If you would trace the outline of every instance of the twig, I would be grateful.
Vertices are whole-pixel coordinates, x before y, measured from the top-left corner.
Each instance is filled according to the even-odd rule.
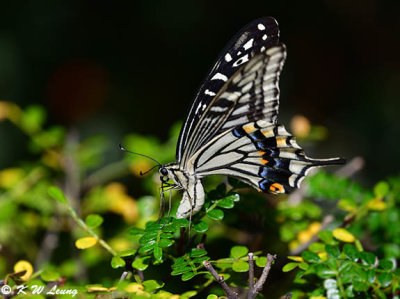
[[[254,255],[251,251],[248,255],[249,269],[249,289],[248,298],[251,299],[252,299],[253,294],[255,294],[254,283],[254,262],[253,257]]]
[[[128,271],[124,271],[121,276],[119,282],[120,280],[120,282],[125,280],[129,273]]]
[[[231,288],[228,286],[224,280],[223,276],[221,276],[219,275],[208,261],[204,261],[203,264],[205,268],[209,271],[221,286],[224,290],[226,294],[229,299],[238,299],[238,297],[237,293],[233,292]]]
[[[271,268],[272,264],[276,259],[276,255],[267,254],[267,261],[266,265],[263,270],[262,274],[257,282],[254,287],[254,292],[255,296],[250,298],[256,298],[256,295],[262,290],[263,286],[265,283]]]

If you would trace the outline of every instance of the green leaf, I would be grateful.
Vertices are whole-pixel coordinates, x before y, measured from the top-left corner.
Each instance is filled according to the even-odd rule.
[[[218,201],[218,206],[222,208],[229,209],[233,208],[234,207],[234,203],[233,199],[229,197],[226,197]]]
[[[336,242],[335,241],[333,238],[333,235],[331,231],[326,231],[326,230],[318,233],[318,235],[319,239],[323,241],[324,243],[332,245],[335,245]]]
[[[174,240],[169,239],[165,238],[161,238],[158,244],[160,246],[158,247],[165,248],[170,247],[174,242]]]
[[[375,282],[375,272],[371,269],[370,269],[366,271],[367,279],[368,282],[373,283]]]
[[[218,296],[214,294],[209,294],[211,295],[208,295],[206,299],[218,299]]]
[[[236,272],[247,272],[249,269],[249,264],[247,262],[238,260],[240,261],[234,261],[232,265],[232,270]]]
[[[282,268],[283,273],[284,272],[288,272],[292,270],[298,266],[299,264],[300,263],[291,262],[287,264]]]
[[[310,246],[308,247],[308,251],[309,250],[313,252],[317,253],[321,252],[325,250],[325,244],[318,242],[317,242],[310,244]]]
[[[267,261],[267,257],[262,256],[264,257],[259,257],[255,260],[255,264],[259,267],[263,267],[261,268],[265,267]]]
[[[181,228],[187,228],[189,225],[189,221],[187,219],[183,218],[179,219],[175,218],[173,220],[173,224],[178,227]]]
[[[207,254],[207,251],[201,249],[193,248],[192,247],[190,254],[189,252],[189,256],[194,258],[195,257],[199,257],[203,256]]]
[[[186,267],[181,267],[174,269],[171,273],[171,275],[175,276],[177,275],[181,275],[181,274],[189,272],[189,271],[192,272],[192,268],[188,266]]]
[[[67,204],[67,201],[64,194],[62,190],[55,186],[50,186],[48,189],[48,194],[54,199],[60,202],[60,203]]]
[[[368,290],[369,286],[370,285],[366,282],[358,280],[354,280],[356,281],[353,281],[354,290],[358,292],[363,292]]]
[[[325,249],[327,253],[331,256],[335,258],[339,258],[340,252],[339,248],[336,246],[330,245],[326,245]]]
[[[196,263],[200,264],[204,261],[206,261],[210,259],[211,258],[207,256],[203,256],[201,257],[195,258],[191,261],[194,263]]]
[[[103,218],[99,215],[95,214],[91,214],[86,217],[85,222],[90,228],[95,228],[99,226],[103,223]]]
[[[302,262],[300,263],[299,263],[298,267],[303,270],[307,270],[309,268],[309,264],[305,263],[307,262]]]
[[[224,216],[224,212],[222,210],[218,209],[214,209],[208,212],[207,213],[207,214],[211,219],[216,220],[222,220]]]
[[[374,186],[374,192],[375,196],[382,197],[386,196],[389,191],[389,184],[387,182],[383,181],[379,182]]]
[[[135,255],[137,251],[136,249],[132,248],[130,249],[123,250],[118,253],[118,256],[122,257],[126,257]]]
[[[114,256],[111,261],[111,264],[112,268],[116,269],[122,267],[124,267],[126,264],[124,260],[120,257],[118,256]]]
[[[202,221],[198,223],[193,227],[195,231],[199,233],[203,233],[207,231],[209,227],[208,223],[204,221]]]
[[[138,228],[133,228],[129,230],[129,234],[132,235],[137,235],[144,234],[145,232],[145,230]]]
[[[369,252],[361,252],[360,255],[361,260],[365,262],[366,264],[371,265],[371,266],[375,264],[376,258],[374,254]]]
[[[155,245],[155,242],[147,244],[146,244],[141,247],[138,252],[140,253],[138,254],[141,254],[152,251]]]
[[[193,278],[196,274],[193,272],[187,272],[183,274],[181,278],[182,281],[187,281]]]
[[[359,253],[357,249],[351,244],[345,244],[343,247],[343,252],[347,257],[349,259],[353,261],[357,261],[359,257]]]
[[[390,273],[385,272],[380,274],[379,273],[378,279],[379,283],[384,287],[386,287],[390,285],[392,281],[393,275]]]
[[[230,252],[230,256],[234,258],[239,258],[244,256],[247,255],[248,251],[249,251],[247,247],[243,246],[236,246],[232,247]]]
[[[133,261],[132,266],[134,268],[138,270],[143,271],[147,269],[149,265],[150,260],[150,256],[146,256],[137,259]]]
[[[387,270],[392,270],[393,268],[393,262],[389,259],[383,259],[379,261],[379,265],[382,269]]]
[[[315,253],[310,251],[304,251],[301,256],[302,256],[304,260],[309,261],[307,262],[315,263],[320,261],[320,257]]]
[[[147,280],[142,283],[142,284],[147,292],[152,292],[163,287],[164,285],[164,283],[160,283],[155,280]]]
[[[160,262],[162,259],[162,248],[157,245],[154,246],[154,250],[153,254],[156,262]]]
[[[60,275],[58,273],[51,270],[45,270],[41,272],[40,275],[42,279],[43,280],[47,282],[53,281],[57,281],[60,277]]]
[[[180,299],[187,299],[195,296],[199,293],[197,291],[191,290],[193,291],[188,291],[180,295]]]

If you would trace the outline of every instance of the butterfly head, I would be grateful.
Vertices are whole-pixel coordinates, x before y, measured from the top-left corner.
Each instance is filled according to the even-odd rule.
[[[169,174],[168,169],[164,166],[166,165],[161,165],[159,168],[160,179],[162,183],[167,183],[169,180]]]

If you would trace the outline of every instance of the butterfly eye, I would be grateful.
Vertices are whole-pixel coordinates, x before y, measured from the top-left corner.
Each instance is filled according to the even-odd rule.
[[[160,174],[164,176],[167,176],[168,174],[168,170],[164,167],[163,166],[160,170]]]

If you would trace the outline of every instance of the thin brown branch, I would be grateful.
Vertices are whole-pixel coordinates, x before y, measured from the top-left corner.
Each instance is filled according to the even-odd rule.
[[[253,294],[255,294],[254,283],[254,258],[253,260],[254,255],[251,251],[248,255],[249,269],[249,289],[248,298],[251,299],[253,298]]]
[[[228,286],[224,280],[223,276],[220,276],[213,267],[208,261],[204,261],[203,264],[205,268],[209,271],[221,286],[224,290],[226,294],[229,299],[238,299],[238,297],[237,293],[233,292],[233,290]]]
[[[255,294],[259,294],[262,289],[265,283],[271,268],[272,264],[276,259],[276,255],[267,254],[267,261],[266,265],[263,270],[262,274],[260,277],[260,278],[255,285]],[[253,298],[255,298],[254,296]]]

